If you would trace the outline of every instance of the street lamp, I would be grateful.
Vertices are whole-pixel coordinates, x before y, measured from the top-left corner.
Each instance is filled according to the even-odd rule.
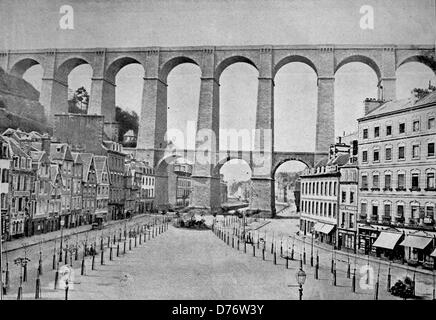
[[[306,274],[301,268],[296,274],[296,279],[299,286],[299,300],[302,300],[303,292],[303,286],[305,282],[306,278]]]
[[[59,258],[59,262],[62,262],[62,258],[63,244],[63,231],[64,221],[61,217],[60,223],[61,227],[61,239],[60,243]]]

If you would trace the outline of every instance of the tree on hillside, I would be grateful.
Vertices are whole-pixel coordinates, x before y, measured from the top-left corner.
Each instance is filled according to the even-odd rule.
[[[119,126],[119,141],[123,141],[123,137],[125,133],[129,130],[133,130],[136,136],[138,134],[139,118],[136,112],[134,111],[130,112],[124,110],[117,106],[115,110],[115,121],[118,122]]]
[[[436,86],[431,85],[431,82],[429,82],[429,85],[427,89],[419,88],[414,88],[412,91],[413,96],[415,96],[418,100],[423,98],[430,93],[434,91],[436,91]]]
[[[86,89],[82,86],[75,91],[73,97],[69,100],[68,101],[68,112],[71,113],[76,113],[87,114],[88,110],[89,100],[89,95]]]

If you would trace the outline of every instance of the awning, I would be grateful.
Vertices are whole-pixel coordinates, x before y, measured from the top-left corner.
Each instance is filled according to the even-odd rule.
[[[436,258],[436,248],[431,254],[431,255],[429,256],[434,257]]]
[[[407,247],[411,247],[419,249],[424,249],[432,242],[433,238],[429,237],[419,236],[410,235],[405,238],[405,240],[399,245]]]
[[[325,224],[317,222],[318,223],[315,223],[314,227],[314,231],[317,232],[321,232],[321,231]]]
[[[377,239],[374,243],[373,246],[392,250],[396,246],[400,239],[402,235],[402,233],[384,232],[382,231]]]
[[[324,224],[323,228],[319,231],[321,232],[328,235],[334,228],[336,226],[329,224]]]

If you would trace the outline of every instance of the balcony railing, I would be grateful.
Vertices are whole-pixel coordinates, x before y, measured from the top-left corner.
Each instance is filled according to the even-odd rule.
[[[368,187],[361,187],[360,190],[363,191],[368,191]]]
[[[404,187],[399,187],[394,190],[398,191],[406,191],[406,188]]]
[[[400,216],[396,216],[395,218],[395,222],[398,223],[404,223],[405,219],[405,218]]]
[[[375,187],[371,188],[371,191],[380,191],[380,188],[378,187]]]
[[[367,215],[365,214],[360,214],[359,216],[359,220],[364,221],[368,220],[367,219]]]
[[[434,187],[432,188],[428,187],[423,189],[426,191],[436,191],[436,188]]]
[[[408,190],[412,191],[421,191],[421,188],[417,187],[413,187]]]
[[[393,191],[393,188],[389,187],[385,187],[384,189],[383,187],[383,191]]]
[[[391,222],[391,216],[383,216],[382,219],[382,223],[385,224],[389,225]]]
[[[371,215],[371,221],[373,222],[377,222],[378,220],[378,215]]]

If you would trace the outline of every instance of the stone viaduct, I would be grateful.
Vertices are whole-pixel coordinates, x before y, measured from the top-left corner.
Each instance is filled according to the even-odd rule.
[[[280,67],[293,62],[301,62],[310,66],[316,73],[318,80],[318,99],[315,152],[311,161],[307,161],[308,154],[304,156],[308,164],[313,165],[318,157],[326,153],[330,144],[334,142],[334,81],[336,71],[349,62],[362,62],[373,69],[378,79],[378,98],[385,100],[395,99],[396,85],[396,71],[398,67],[411,61],[417,61],[427,65],[436,72],[435,45],[286,45],[177,47],[115,48],[16,50],[0,51],[0,67],[16,76],[22,76],[27,69],[36,64],[40,64],[44,70],[40,98],[40,102],[45,108],[48,120],[52,123],[54,114],[67,112],[67,81],[69,72],[80,64],[90,64],[93,70],[89,113],[104,115],[106,127],[110,130],[114,126],[115,106],[115,77],[120,69],[131,63],[140,63],[144,69],[144,82],[137,154],[155,166],[158,175],[164,158],[165,136],[167,128],[167,77],[173,68],[183,63],[191,63],[200,67],[201,81],[197,125],[196,149],[193,174],[191,203],[194,209],[216,209],[219,205],[219,178],[216,174],[216,159],[220,159],[218,147],[219,117],[219,83],[221,73],[233,63],[244,62],[254,66],[258,71],[258,83],[255,148],[251,155],[253,191],[254,195],[249,207],[273,214],[274,185],[272,173],[276,170],[274,166],[280,157],[274,153],[274,78]],[[198,161],[198,157],[207,157],[211,162]],[[289,153],[288,158],[299,158]],[[216,132],[216,139],[211,137]]]

